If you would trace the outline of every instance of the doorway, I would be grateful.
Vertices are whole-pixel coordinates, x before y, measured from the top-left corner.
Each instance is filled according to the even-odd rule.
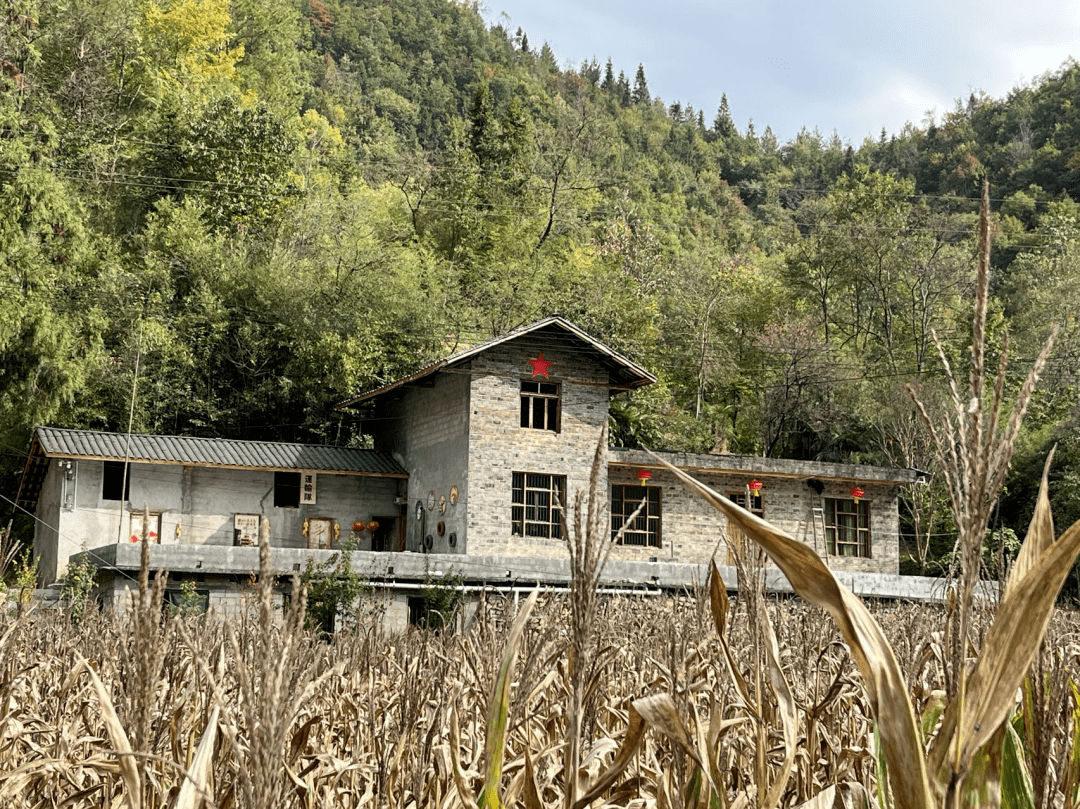
[[[373,534],[371,549],[376,552],[392,552],[403,550],[399,535],[399,522],[396,516],[381,516],[372,518],[380,525]]]

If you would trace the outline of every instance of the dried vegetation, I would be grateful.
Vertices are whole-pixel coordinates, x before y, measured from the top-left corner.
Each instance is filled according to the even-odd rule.
[[[78,627],[52,610],[5,618],[0,656],[0,805],[89,807],[138,806],[152,807],[179,806],[259,807],[462,806],[473,796],[491,806],[489,711],[514,615],[525,615],[507,688],[505,729],[495,790],[502,806],[562,807],[568,790],[563,749],[571,729],[570,608],[564,597],[548,597],[531,610],[492,598],[467,632],[388,635],[373,627],[340,635],[329,645],[295,627],[272,625],[272,644],[291,634],[289,668],[278,683],[261,651],[265,631],[256,618],[230,627],[214,620],[171,618],[158,631],[177,640],[165,646],[157,677],[141,682],[121,664],[133,632],[129,623],[86,614]],[[714,783],[722,806],[798,806],[840,784],[879,793],[873,712],[855,663],[824,610],[794,601],[736,599],[718,635],[708,592],[683,598],[602,599],[587,639],[591,658],[583,701],[579,782],[588,789],[618,760],[624,762],[592,805],[693,806]],[[1074,613],[1062,613],[1052,626],[1044,654],[1045,680],[1032,679],[1014,720],[1031,773],[1042,773],[1040,806],[1075,805],[1078,774],[1073,754],[1078,742],[1076,684],[1080,679]],[[946,684],[945,608],[907,605],[872,609],[892,645],[916,715],[934,717]],[[153,704],[149,734],[135,746],[135,732],[144,705]],[[990,613],[974,611],[975,636],[985,635]],[[630,755],[617,755],[636,732]]]

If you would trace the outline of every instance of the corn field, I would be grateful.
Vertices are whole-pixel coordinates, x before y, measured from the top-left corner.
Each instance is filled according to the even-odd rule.
[[[250,619],[227,624],[212,617],[122,621],[87,613],[76,626],[59,610],[5,615],[0,653],[0,797],[4,806],[110,807],[115,806],[444,807],[468,805],[484,788],[490,709],[513,619],[525,606],[490,597],[465,632],[386,634],[375,625],[327,639],[280,620],[260,625],[256,593]],[[676,598],[613,598],[600,601],[589,633],[579,781],[596,784],[618,759],[631,727],[632,702],[653,700],[649,727],[609,787],[589,806],[697,806],[703,770],[717,773],[715,806],[800,806],[840,784],[879,797],[881,756],[875,748],[874,719],[857,669],[832,620],[821,610],[794,600],[772,600],[755,593],[733,601],[722,645],[707,591]],[[522,624],[509,694],[499,798],[504,806],[563,806],[568,787],[563,761],[571,676],[569,605],[565,596],[543,598]],[[1074,612],[1059,612],[1012,717],[1032,806],[1074,806],[1077,800],[1078,664]],[[907,604],[878,606],[872,611],[891,641],[918,716],[932,718],[945,690],[947,608]],[[779,700],[769,679],[786,681],[790,696]],[[985,632],[990,610],[976,614],[976,638]],[[794,728],[780,716],[789,699]]]

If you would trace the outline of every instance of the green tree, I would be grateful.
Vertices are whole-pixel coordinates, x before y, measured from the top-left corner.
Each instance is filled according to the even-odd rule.
[[[650,103],[651,99],[642,63],[639,63],[631,93],[631,101],[636,104],[646,104]]]

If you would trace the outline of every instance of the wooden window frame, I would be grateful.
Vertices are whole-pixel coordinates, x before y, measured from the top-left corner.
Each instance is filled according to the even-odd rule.
[[[763,495],[760,491],[754,492],[749,492],[744,490],[728,492],[728,498],[743,508],[748,510],[754,515],[764,519],[764,499]]]
[[[824,500],[824,523],[827,554],[841,558],[872,558],[872,545],[870,501],[862,499],[857,502],[852,498],[826,498]]]
[[[522,379],[520,391],[520,426],[525,429],[545,430],[558,433],[560,429],[561,407],[561,387],[559,383],[541,382]]]
[[[561,514],[565,504],[566,476],[531,472],[512,472],[511,527],[512,535],[528,538],[562,539]]]
[[[662,548],[662,494],[659,486],[646,486],[631,484],[612,484],[611,489],[610,511],[611,519],[611,539],[625,546],[635,547]],[[620,538],[619,532],[641,504],[647,497],[647,503]]]

